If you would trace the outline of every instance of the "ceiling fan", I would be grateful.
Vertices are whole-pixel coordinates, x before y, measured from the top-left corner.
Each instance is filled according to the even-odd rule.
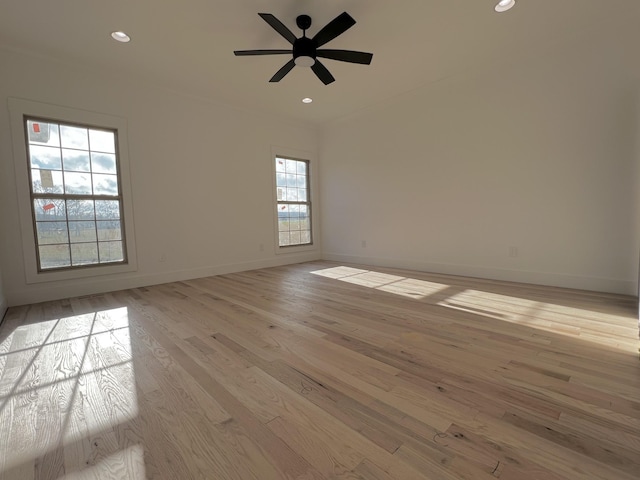
[[[258,15],[292,45],[292,50],[276,49],[266,50],[239,50],[233,52],[237,56],[266,55],[292,54],[293,58],[274,74],[269,82],[278,82],[296,66],[310,67],[319,79],[326,85],[332,83],[335,79],[325,66],[319,61],[317,57],[352,63],[365,64],[370,64],[374,54],[349,50],[317,49],[337,37],[357,23],[347,12],[343,12],[325,26],[312,38],[306,37],[306,31],[312,24],[311,18],[307,15],[301,15],[296,18],[296,24],[303,32],[302,37],[298,38],[280,21],[273,14],[263,13]]]

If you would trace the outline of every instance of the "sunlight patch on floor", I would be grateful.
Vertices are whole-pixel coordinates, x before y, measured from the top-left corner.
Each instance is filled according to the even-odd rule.
[[[500,320],[595,343],[629,352],[637,351],[637,334],[635,321],[629,317],[609,314],[605,315],[594,311],[532,300],[477,290],[468,289],[436,302],[440,306]]]
[[[137,444],[118,451],[106,457],[99,460],[96,465],[93,465],[78,471],[69,473],[60,478],[59,480],[90,480],[104,478],[105,472],[112,472],[115,478],[125,478],[120,476],[123,472],[123,465],[126,465],[127,480],[146,480],[146,476],[144,460],[144,449],[142,445]]]
[[[506,321],[522,323],[522,315],[533,315],[542,308],[545,304],[539,302],[492,293],[473,290],[464,290],[436,303],[445,307]],[[534,316],[531,320],[535,320]]]
[[[448,288],[448,285],[400,276],[373,271],[354,268],[351,267],[339,266],[311,272],[312,274],[342,281],[358,285],[376,289],[414,299],[422,299]]]
[[[86,455],[99,456],[100,452],[122,455],[117,450],[118,443],[108,439],[111,431],[139,416],[127,308],[118,308],[19,326],[0,345],[0,470],[0,475],[12,469],[32,469],[36,459],[60,450],[65,452],[64,459],[72,463],[70,470],[86,466]]]
[[[472,289],[463,289],[453,292],[443,292],[449,285],[368,270],[344,266],[339,266],[310,272],[313,274],[418,300],[430,300],[432,304],[482,317],[494,319],[543,331],[583,340],[624,351],[637,352],[638,346],[636,321],[625,315],[602,314],[598,312],[574,307]]]

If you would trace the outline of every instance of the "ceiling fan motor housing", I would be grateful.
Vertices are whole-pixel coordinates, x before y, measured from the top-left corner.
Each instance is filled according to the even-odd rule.
[[[315,41],[309,38],[303,36],[295,41],[293,45],[293,57],[296,65],[305,66],[311,66],[315,63],[317,46]]]

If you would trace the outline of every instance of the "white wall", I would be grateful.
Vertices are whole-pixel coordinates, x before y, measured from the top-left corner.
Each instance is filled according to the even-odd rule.
[[[639,44],[637,35],[625,27],[616,38],[576,39],[541,56],[527,59],[505,59],[504,65],[492,66],[425,87],[325,126],[321,143],[321,192],[324,257],[340,261],[405,267],[420,270],[623,293],[635,295],[639,252],[635,152],[638,74],[633,49],[625,46]],[[510,247],[517,247],[517,257],[509,256]]]
[[[314,251],[296,255],[276,255],[272,198],[271,148],[275,145],[308,152],[317,156],[318,140],[316,128],[211,103],[150,86],[140,81],[92,72],[15,52],[0,51],[1,74],[0,79],[0,217],[2,228],[0,262],[5,281],[4,290],[9,304],[13,305],[253,268],[320,258],[319,241]],[[82,280],[30,285],[25,283],[7,105],[7,97],[21,98],[123,117],[127,118],[138,264],[138,271],[130,274],[110,275]],[[166,261],[158,261],[164,253]]]

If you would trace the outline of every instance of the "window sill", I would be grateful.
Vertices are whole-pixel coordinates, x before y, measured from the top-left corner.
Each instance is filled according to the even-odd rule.
[[[308,245],[290,246],[281,247],[276,245],[275,253],[278,255],[282,254],[282,255],[313,251],[317,250],[317,246],[313,244]]]
[[[26,272],[26,283],[30,284],[60,281],[73,280],[91,277],[124,273],[136,271],[137,269],[135,264],[128,263],[128,264],[109,265],[89,266],[77,269],[38,272],[34,270]]]

